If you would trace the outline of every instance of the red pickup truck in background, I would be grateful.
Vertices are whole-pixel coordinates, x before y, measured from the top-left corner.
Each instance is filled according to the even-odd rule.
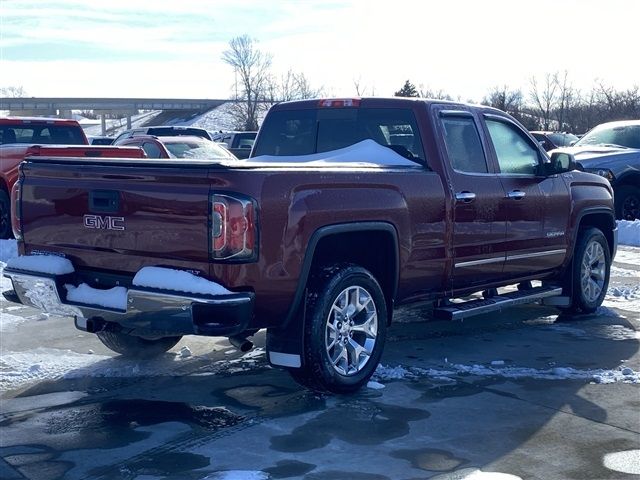
[[[10,117],[0,118],[0,239],[11,237],[10,203],[11,191],[18,177],[18,167],[23,160],[31,156],[84,157],[92,158],[101,157],[124,158],[144,158],[144,152],[138,148],[123,148],[99,146],[89,146],[88,140],[78,122],[74,120],[64,119]]]
[[[251,348],[247,337],[266,327],[269,363],[287,369],[298,382],[318,390],[349,392],[364,386],[378,365],[395,305],[419,301],[434,301],[436,316],[456,320],[522,303],[541,301],[574,311],[593,312],[603,302],[617,239],[612,188],[605,178],[576,170],[572,155],[558,152],[550,157],[515,119],[493,108],[437,100],[369,98],[314,100],[277,104],[267,114],[249,159],[244,161],[75,159],[32,156],[21,165],[18,228],[20,257],[9,262],[3,273],[12,280],[13,289],[3,294],[10,300],[75,318],[76,328],[95,333],[106,346],[124,355],[154,355],[172,348],[184,334],[224,336],[241,349]],[[466,298],[481,291],[482,297]]]

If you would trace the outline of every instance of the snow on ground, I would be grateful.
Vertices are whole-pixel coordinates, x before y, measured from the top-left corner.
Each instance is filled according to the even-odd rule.
[[[630,312],[640,313],[640,284],[634,285],[620,285],[609,288],[603,304],[604,307],[610,307]]]
[[[634,247],[627,247],[623,246],[621,249],[619,246],[614,260],[621,263],[628,264],[636,266],[640,266],[640,248]]]
[[[621,366],[614,370],[600,369],[580,369],[556,366],[546,369],[538,369],[526,367],[506,366],[494,367],[490,365],[481,365],[477,364],[469,365],[445,363],[445,368],[430,368],[395,366],[391,367],[380,364],[376,370],[373,377],[377,381],[384,381],[404,379],[429,378],[439,382],[446,381],[455,381],[453,377],[460,375],[469,375],[481,377],[500,377],[512,379],[574,380],[583,380],[601,384],[620,383],[640,383],[640,371],[636,371],[628,367]]]
[[[126,118],[120,119],[106,119],[107,134],[114,137],[127,130]],[[101,121],[83,118],[85,119],[78,122],[80,122],[86,135],[89,136],[101,136],[102,132]],[[137,128],[148,122],[161,113],[161,111],[158,110],[154,111],[144,112],[134,116],[132,118],[131,124],[132,128]]]
[[[622,220],[617,222],[618,226],[618,238],[619,244],[640,247],[640,220],[630,221]]]
[[[166,122],[167,125],[188,126],[196,127],[205,129],[210,132],[223,131],[232,131],[236,130],[236,123],[232,111],[234,103],[225,103],[218,107],[209,111],[186,120],[178,120]],[[258,118],[260,124],[265,116],[263,115]]]

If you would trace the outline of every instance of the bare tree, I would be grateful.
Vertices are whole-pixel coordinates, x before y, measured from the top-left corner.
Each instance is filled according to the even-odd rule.
[[[558,73],[553,74],[547,73],[542,82],[539,82],[535,75],[530,78],[530,98],[533,104],[533,108],[535,112],[539,117],[541,121],[541,125],[544,130],[549,130],[552,123],[552,114],[557,105],[558,95]]]
[[[269,96],[271,103],[275,103],[279,101],[287,101],[316,98],[322,95],[323,88],[316,88],[312,87],[310,82],[304,73],[294,71],[289,69],[286,74],[282,75],[279,80],[272,78],[269,87]]]
[[[436,90],[429,87],[425,87],[423,84],[419,84],[418,89],[419,87],[418,93],[419,97],[424,98],[453,101],[453,97],[441,89]]]
[[[257,130],[259,125],[259,115],[266,105],[265,101],[268,93],[270,76],[269,72],[272,56],[260,50],[257,45],[257,41],[246,35],[233,38],[229,43],[229,48],[222,53],[222,60],[233,68],[236,76],[236,85],[235,100],[240,100],[232,109],[232,113],[240,127],[245,130]]]
[[[20,98],[28,96],[25,89],[21,86],[9,86],[0,88],[0,96],[7,98]]]
[[[366,85],[363,81],[361,77],[356,78],[358,79],[353,79],[354,86],[356,91],[356,95],[360,97],[365,96],[375,96],[375,87]]]
[[[568,79],[568,72],[565,70],[562,75],[555,73],[554,78],[557,88],[557,97],[556,118],[558,122],[558,129],[562,131],[567,129],[568,125],[565,125],[567,119],[567,115],[572,103],[574,100],[574,90]]]

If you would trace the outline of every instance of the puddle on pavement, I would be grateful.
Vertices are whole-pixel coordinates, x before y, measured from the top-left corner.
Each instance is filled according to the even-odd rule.
[[[72,405],[62,409],[31,412],[5,420],[0,425],[4,431],[4,443],[10,445],[15,436],[17,444],[24,443],[24,434],[20,431],[33,431],[35,436],[31,441],[40,445],[46,445],[57,450],[69,450],[81,448],[91,445],[96,448],[115,448],[141,441],[150,436],[149,431],[142,431],[137,427],[150,426],[170,422],[176,422],[188,425],[195,431],[213,431],[237,425],[245,421],[245,417],[234,413],[224,408],[163,401],[133,399],[129,400],[115,400],[99,403]]]
[[[323,409],[326,405],[325,396],[306,390],[302,390],[298,387],[292,388],[266,384],[264,385],[243,385],[225,389],[220,392],[214,392],[214,396],[222,401],[226,405],[258,412],[262,416],[276,417],[294,415],[301,413]]]
[[[271,448],[276,451],[289,452],[303,452],[325,447],[335,438],[354,445],[377,445],[389,440],[402,437],[408,434],[410,429],[409,422],[426,419],[431,415],[427,410],[386,405],[366,400],[354,400],[341,403],[332,408],[321,413],[303,425],[294,429],[291,434],[271,437]]]
[[[271,479],[283,479],[295,477],[300,477],[314,470],[318,465],[292,460],[284,460],[282,461],[278,461],[276,465],[272,467],[266,468],[263,471],[269,474]]]
[[[304,477],[304,480],[335,480],[339,479],[358,480],[390,480],[390,477],[379,474],[344,471],[331,470],[309,474]]]
[[[392,457],[409,461],[414,468],[425,470],[440,472],[447,472],[456,469],[469,462],[469,460],[456,457],[450,452],[444,450],[434,449],[418,449],[414,450],[399,450],[390,453]]]
[[[188,472],[210,466],[210,459],[202,455],[185,452],[165,452],[154,454],[146,454],[144,458],[136,461],[123,463],[118,467],[119,478],[128,479],[133,479],[143,475],[150,476],[168,476],[172,475],[181,478]],[[113,472],[112,467],[100,467],[88,472],[89,478],[113,478]]]

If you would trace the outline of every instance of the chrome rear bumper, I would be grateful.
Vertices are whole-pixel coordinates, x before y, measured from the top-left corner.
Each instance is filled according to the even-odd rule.
[[[17,299],[23,305],[30,306],[51,314],[75,317],[78,328],[85,329],[88,321],[113,322],[127,328],[177,335],[193,334],[215,336],[237,335],[245,330],[253,315],[254,294],[250,292],[234,293],[222,295],[193,295],[180,292],[136,287],[127,289],[126,309],[111,308],[68,301],[63,285],[70,283],[68,276],[63,276],[5,268],[4,275],[12,280],[13,292],[6,292],[4,297],[13,300]]]

